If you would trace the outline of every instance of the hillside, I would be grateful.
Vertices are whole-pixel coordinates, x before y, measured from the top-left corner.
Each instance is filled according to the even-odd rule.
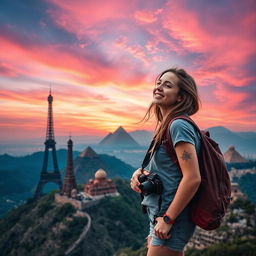
[[[256,256],[256,239],[237,239],[236,241],[227,243],[222,243],[214,245],[206,249],[202,250],[190,249],[185,252],[185,256]],[[144,247],[143,247],[138,250],[132,250],[131,248],[127,248],[119,250],[115,256],[145,256],[147,251],[148,250]]]
[[[47,255],[56,256],[62,256],[67,249],[79,236],[87,222],[86,218],[75,216],[75,209],[69,204],[59,205],[53,202],[53,193],[43,197],[37,202],[29,200],[26,204],[22,205],[8,213],[4,218],[0,219],[0,246],[1,256],[9,255],[30,256],[43,256]],[[113,198],[107,197],[101,200],[99,204],[87,210],[92,220],[92,225],[88,233],[82,246],[77,249],[73,255],[86,255],[105,256],[112,255],[121,248],[128,247],[132,247],[135,251],[144,244],[148,226],[147,217],[140,212],[140,196],[131,190],[127,181],[120,180],[115,180],[120,196]]]
[[[8,213],[6,217],[0,220],[0,247],[1,255],[17,255],[21,256],[30,255],[35,255],[39,256],[48,255],[63,255],[68,246],[77,239],[79,234],[86,223],[87,219],[74,216],[75,210],[70,204],[62,205],[56,205],[53,201],[54,194],[51,193],[37,202],[29,200],[26,204],[22,205]]]
[[[36,186],[38,183],[43,162],[43,156],[44,152],[38,152],[22,157],[16,157],[5,154],[0,156],[0,216],[10,209],[18,205],[28,198],[33,196]],[[74,169],[77,170],[77,175],[78,183],[83,184],[90,178],[94,178],[95,173],[100,167],[106,170],[110,178],[116,177],[125,178],[129,178],[134,168],[113,156],[103,155],[100,154],[98,158],[85,158],[81,159],[79,156],[79,152],[75,151],[73,153],[74,165]],[[64,179],[67,157],[67,151],[63,149],[57,151],[57,158],[60,171],[62,175],[62,179]],[[58,187],[54,184],[50,183],[44,187],[44,192],[48,192]],[[48,170],[52,170],[50,164]]]
[[[104,154],[101,154],[96,157],[77,157],[74,161],[74,167],[76,178],[78,183],[83,183],[91,178],[94,178],[94,175],[97,170],[101,168],[105,170],[107,172],[108,176],[109,177],[114,178],[112,177],[118,178],[116,177],[123,178],[130,178],[132,173],[132,172],[135,168],[130,165],[129,165],[115,157]]]

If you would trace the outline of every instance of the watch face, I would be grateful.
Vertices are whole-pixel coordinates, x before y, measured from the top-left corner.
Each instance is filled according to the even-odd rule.
[[[168,216],[165,215],[163,218],[164,222],[168,224],[170,224],[171,220]]]

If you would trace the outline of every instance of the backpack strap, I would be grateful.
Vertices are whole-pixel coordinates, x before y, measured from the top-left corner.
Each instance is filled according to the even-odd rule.
[[[172,140],[170,133],[170,127],[173,122],[174,121],[178,119],[182,119],[187,121],[194,126],[199,133],[201,138],[201,131],[194,121],[189,117],[184,115],[180,115],[172,119],[169,123],[166,130],[165,130],[163,138],[162,143],[168,155],[172,161],[172,162],[176,164],[179,170],[181,170],[176,153]]]

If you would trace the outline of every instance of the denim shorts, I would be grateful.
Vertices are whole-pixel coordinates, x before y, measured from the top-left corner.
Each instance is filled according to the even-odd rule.
[[[155,235],[154,229],[155,225],[153,224],[154,216],[157,213],[156,208],[151,207],[147,207],[148,216],[150,221],[150,230],[149,234],[152,238],[151,242],[151,246],[166,246],[172,250],[177,251],[183,251],[183,250],[185,246],[189,241],[193,234],[195,230],[196,225],[190,221],[186,213],[181,216],[178,217],[175,222],[172,226],[170,233],[171,237],[169,239],[163,240],[159,238]]]

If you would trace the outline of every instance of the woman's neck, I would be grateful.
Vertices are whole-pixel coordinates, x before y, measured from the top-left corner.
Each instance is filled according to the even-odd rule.
[[[162,113],[163,120],[165,120],[168,115],[172,112],[172,108],[166,108],[160,107],[161,115]]]

